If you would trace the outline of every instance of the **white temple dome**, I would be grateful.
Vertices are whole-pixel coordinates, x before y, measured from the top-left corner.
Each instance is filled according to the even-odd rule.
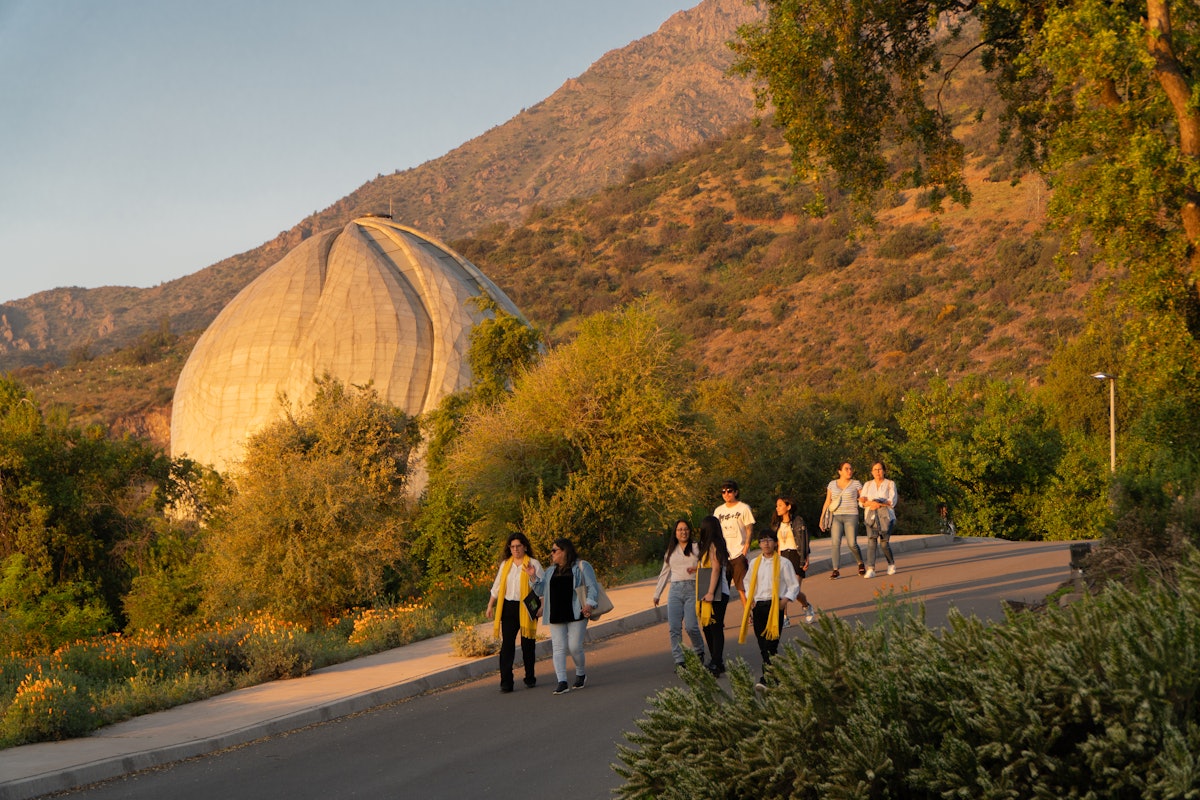
[[[503,310],[523,319],[513,302],[477,268],[442,243],[384,217],[363,216],[338,231],[326,231],[309,238],[242,290],[221,312],[198,341],[182,371],[175,390],[171,427],[171,452],[224,470],[243,457],[243,445],[250,435],[282,417],[281,394],[292,404],[307,405],[315,395],[314,378],[327,374],[347,384],[364,385],[372,381],[380,398],[413,415],[434,409],[443,397],[468,386],[472,380],[467,359],[471,327],[491,315],[467,301],[484,294]]]

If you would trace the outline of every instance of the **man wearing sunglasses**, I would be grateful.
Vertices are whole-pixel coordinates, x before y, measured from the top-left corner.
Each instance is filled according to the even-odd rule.
[[[755,519],[749,506],[739,500],[740,490],[735,480],[725,480],[720,487],[724,502],[712,513],[720,521],[729,556],[727,574],[730,585],[736,586],[744,605],[746,601],[746,595],[743,583],[748,568],[747,555],[752,535],[752,530]]]

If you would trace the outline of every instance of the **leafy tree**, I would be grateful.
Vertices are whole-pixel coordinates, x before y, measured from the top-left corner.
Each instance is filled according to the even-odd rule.
[[[1044,413],[1025,389],[1005,382],[969,378],[952,385],[943,380],[935,381],[925,393],[909,395],[899,416],[908,440],[901,449],[925,485],[938,487],[939,495],[952,507],[960,533],[1005,538],[1039,538],[1036,519],[1041,500],[1049,485],[1062,451],[1061,439],[1046,423]],[[1062,530],[1051,538],[1077,538],[1073,530]],[[1069,505],[1071,497],[1061,493],[1053,499]]]
[[[645,307],[632,307],[618,312],[599,314],[583,322],[576,340],[549,353],[538,366],[518,377],[512,394],[493,406],[474,411],[448,459],[449,468],[461,479],[464,494],[481,513],[472,530],[492,546],[511,528],[521,528],[543,549],[554,536],[570,535],[587,557],[602,567],[622,565],[641,558],[643,548],[665,526],[668,508],[693,495],[700,472],[697,455],[707,444],[690,408],[686,366],[678,359],[676,342]]]
[[[773,511],[775,497],[780,494],[793,495],[812,535],[818,535],[818,518],[828,482],[836,475],[836,466],[845,459],[854,464],[858,478],[866,479],[871,462],[885,460],[893,477],[905,491],[904,468],[899,464],[892,435],[858,405],[823,396],[807,388],[762,386],[745,393],[727,381],[708,381],[699,388],[698,409],[709,423],[714,446],[708,463],[708,499],[717,498],[716,488],[721,480],[732,477],[740,482],[742,499],[753,507],[764,525]],[[906,493],[900,513],[908,516],[914,497]],[[716,501],[704,504],[705,514],[714,506]]]
[[[406,543],[401,514],[406,504],[405,483],[410,455],[418,438],[415,423],[402,412],[381,402],[372,388],[349,389],[332,378],[318,379],[318,391],[309,408],[288,412],[287,417],[250,437],[244,461],[233,472],[235,493],[227,509],[216,516],[209,539],[207,597],[212,608],[264,609],[303,624],[314,624],[349,607],[374,601],[389,588],[413,589],[412,566],[404,561]]]
[[[163,530],[162,510],[171,499],[171,461],[149,445],[134,439],[110,440],[101,426],[75,429],[56,419],[47,421],[29,393],[16,380],[0,376],[0,636],[5,644],[22,649],[50,648],[67,639],[106,631],[123,622],[122,599],[140,567],[138,553]]]
[[[761,107],[770,102],[792,150],[795,168],[802,177],[817,178],[830,171],[837,177],[839,187],[864,200],[892,179],[893,169],[887,154],[891,146],[907,147],[915,165],[906,177],[912,185],[934,184],[962,203],[970,199],[962,175],[963,148],[953,135],[953,121],[927,101],[926,82],[930,72],[938,66],[941,49],[934,23],[940,13],[964,8],[968,3],[944,0],[768,0],[765,22],[743,27],[734,48],[740,56],[734,71],[762,79],[757,98]],[[958,35],[964,23],[956,21],[951,32]]]
[[[473,381],[470,392],[473,398],[485,403],[496,401],[511,389],[515,376],[535,363],[543,348],[543,335],[525,321],[504,311],[489,297],[481,295],[473,300],[482,310],[491,312],[491,316],[478,323],[471,332],[468,356]]]
[[[912,184],[937,186],[959,202],[969,199],[962,178],[964,150],[953,134],[956,120],[940,102],[940,91],[965,57],[947,51],[980,48],[1003,102],[1008,131],[1017,135],[1027,162],[1048,169],[1057,190],[1055,211],[1105,239],[1144,239],[1182,234],[1195,279],[1200,262],[1200,103],[1200,9],[1181,0],[1025,2],[1008,0],[767,0],[766,19],[739,30],[737,72],[760,78],[759,102],[772,104],[801,172],[830,172],[862,197],[897,177]],[[916,164],[901,174],[893,164],[901,161]]]
[[[426,588],[448,577],[469,578],[491,568],[494,557],[492,542],[471,526],[480,516],[474,505],[463,496],[457,475],[446,464],[446,454],[458,438],[467,415],[475,409],[492,405],[508,395],[516,378],[535,364],[543,351],[543,334],[522,320],[506,312],[489,298],[481,296],[474,301],[483,309],[493,314],[471,330],[468,358],[472,374],[472,387],[445,397],[436,409],[420,421],[426,445],[425,458],[428,480],[414,519],[414,555],[422,563]]]

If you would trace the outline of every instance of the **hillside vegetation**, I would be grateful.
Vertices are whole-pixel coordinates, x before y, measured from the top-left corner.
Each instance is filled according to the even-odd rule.
[[[814,194],[789,180],[789,151],[773,128],[744,127],[677,160],[632,169],[627,181],[592,197],[536,213],[522,226],[495,225],[452,244],[506,289],[531,320],[547,329],[552,340],[569,338],[577,318],[644,297],[662,308],[665,318],[691,341],[685,352],[715,374],[743,381],[766,375],[793,378],[826,389],[864,371],[904,387],[936,375],[980,374],[1031,377],[1044,365],[1055,345],[1079,328],[1084,295],[1094,277],[1087,270],[1068,275],[1055,261],[1058,240],[1041,232],[1045,188],[1036,176],[1017,183],[993,180],[994,156],[980,156],[970,174],[975,202],[934,214],[927,196],[915,191],[886,193],[871,222],[865,222],[843,204],[814,219],[804,209]]]
[[[1045,188],[1037,176],[1013,183],[1003,153],[981,152],[970,174],[975,202],[934,213],[929,196],[915,191],[886,193],[869,223],[844,203],[815,218],[804,209],[814,193],[789,179],[789,151],[772,126],[745,126],[672,160],[631,167],[626,179],[593,195],[551,207],[537,207],[521,225],[495,224],[449,243],[496,281],[553,343],[571,339],[580,318],[639,299],[655,305],[665,322],[685,337],[684,356],[711,375],[740,381],[786,378],[824,389],[866,380],[900,390],[941,374],[1036,377],[1055,347],[1082,325],[1083,298],[1096,276],[1083,267],[1069,274],[1055,261],[1058,240],[1042,231]],[[166,446],[173,387],[198,330],[180,332],[177,342],[161,318],[158,329],[142,335],[131,347],[92,358],[85,347],[74,350],[68,367],[23,367],[14,373],[47,403],[65,409],[76,422],[104,422],[119,432],[139,432]],[[167,331],[170,347],[147,347]]]

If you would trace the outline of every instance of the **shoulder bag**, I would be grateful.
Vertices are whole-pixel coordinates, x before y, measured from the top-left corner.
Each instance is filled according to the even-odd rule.
[[[611,612],[614,606],[601,584],[597,580],[598,593],[597,605],[593,610],[589,619],[593,621],[597,620],[604,614]],[[581,609],[587,604],[587,589],[586,584],[582,584],[574,588],[580,603]]]

